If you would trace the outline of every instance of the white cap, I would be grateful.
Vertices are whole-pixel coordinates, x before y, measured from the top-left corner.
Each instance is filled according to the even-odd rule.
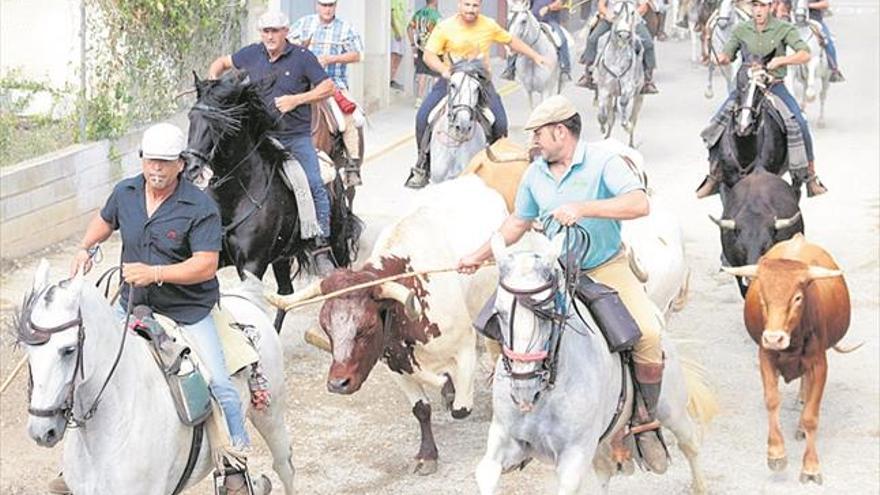
[[[183,132],[177,127],[168,123],[160,123],[150,127],[144,132],[141,144],[141,158],[147,159],[170,160],[178,159],[186,146],[186,141]]]
[[[337,3],[337,0],[317,0],[318,3],[322,5],[332,5]]]
[[[287,15],[281,11],[275,10],[270,10],[261,15],[258,21],[258,29],[273,28],[289,28],[289,19]]]

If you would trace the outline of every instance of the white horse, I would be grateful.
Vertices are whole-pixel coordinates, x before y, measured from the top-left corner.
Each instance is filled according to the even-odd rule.
[[[528,96],[530,108],[534,108],[536,104],[553,95],[561,92],[563,84],[556,46],[538,20],[529,9],[529,0],[512,0],[508,9],[509,29],[510,33],[519,38],[537,52],[548,61],[548,67],[538,67],[529,57],[518,56],[516,63],[516,80],[521,84]],[[563,27],[562,31],[568,42],[569,60],[572,60],[571,51],[574,41],[570,34]],[[539,99],[536,103],[534,94],[539,94]]]
[[[740,6],[736,0],[722,0],[718,9],[708,20],[705,28],[706,34],[706,39],[708,78],[704,95],[708,100],[714,97],[713,79],[715,70],[719,70],[726,82],[726,90],[725,97],[734,89],[735,85],[733,75],[737,73],[741,64],[740,56],[727,65],[721,65],[717,63],[719,55],[730,38],[736,25],[751,19],[751,14],[747,6]]]
[[[493,416],[488,435],[486,452],[475,471],[481,495],[494,494],[502,473],[524,465],[533,458],[555,465],[559,494],[586,494],[591,467],[599,479],[602,492],[607,492],[611,476],[617,471],[618,462],[629,463],[617,450],[612,458],[611,439],[627,424],[632,408],[632,387],[619,354],[612,354],[585,307],[566,299],[563,277],[557,265],[557,259],[564,245],[564,236],[558,236],[551,242],[542,236],[525,237],[530,246],[505,247],[498,233],[492,238],[492,249],[501,275],[495,306],[500,318],[503,354],[495,369],[493,389]],[[704,492],[706,487],[699,461],[700,424],[708,422],[714,406],[713,398],[700,380],[694,380],[693,372],[681,366],[672,343],[662,339],[666,362],[657,417],[677,438],[679,447],[689,462],[695,492]],[[572,304],[576,304],[586,321],[575,314]],[[625,403],[621,410],[617,406],[623,396]]]
[[[645,79],[642,61],[643,53],[636,49],[637,38],[635,29],[636,23],[641,22],[634,0],[620,0],[612,5],[611,30],[599,39],[599,55],[596,61],[596,100],[599,106],[597,118],[605,138],[610,137],[615,121],[619,119],[622,127],[629,134],[629,145],[634,146],[634,132],[643,98],[641,91]]]
[[[18,335],[27,354],[32,383],[29,401],[28,435],[39,445],[52,448],[64,437],[69,424],[80,424],[71,430],[64,445],[63,473],[67,485],[78,495],[107,494],[169,495],[182,479],[195,430],[181,423],[162,372],[152,358],[146,341],[128,331],[124,331],[111,306],[92,285],[85,282],[82,275],[50,286],[48,262],[42,260],[35,274],[31,296],[27,298],[18,322]],[[294,473],[290,440],[283,421],[285,407],[282,348],[268,313],[257,301],[262,299],[262,284],[252,278],[232,295],[222,297],[222,304],[238,322],[254,325],[259,333],[258,350],[271,396],[270,406],[260,411],[249,409],[248,416],[272,452],[274,469],[281,479],[287,495],[292,495]],[[212,470],[211,449],[206,438],[201,442],[200,455],[185,486],[192,487]],[[239,373],[233,377],[246,405],[250,403],[246,377]],[[256,482],[266,493],[268,478]]]
[[[449,81],[445,103],[438,106],[429,117],[429,121],[436,119],[432,129],[430,149],[431,157],[431,183],[437,183],[457,177],[474,155],[487,146],[488,140],[487,134],[491,125],[488,121],[490,113],[484,95],[485,85],[489,84],[488,73],[479,59],[458,61],[453,66],[452,75]]]
[[[816,34],[816,30],[822,31],[819,26],[814,26],[809,17],[808,0],[796,0],[793,15],[793,21],[801,37],[808,45],[811,55],[810,60],[806,63],[791,68],[788,72],[788,86],[794,92],[799,85],[800,89],[800,105],[803,111],[806,111],[807,104],[813,102],[819,95],[820,111],[817,125],[824,128],[825,122],[824,115],[827,93],[830,86],[831,70],[825,50]]]

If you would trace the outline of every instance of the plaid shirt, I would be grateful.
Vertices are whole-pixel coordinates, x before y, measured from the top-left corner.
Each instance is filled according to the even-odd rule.
[[[290,32],[290,39],[297,43],[303,43],[310,39],[309,49],[318,57],[325,55],[336,55],[353,52],[363,53],[364,47],[360,36],[349,23],[336,17],[330,24],[322,24],[318,15],[312,14],[301,18],[294,23]],[[337,86],[343,89],[349,89],[347,78],[347,64],[330,64],[324,69]]]

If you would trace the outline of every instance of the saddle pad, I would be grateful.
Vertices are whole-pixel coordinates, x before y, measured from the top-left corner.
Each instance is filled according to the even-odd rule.
[[[481,151],[471,159],[469,164],[462,174],[475,174],[479,177],[491,188],[501,194],[504,199],[509,213],[513,212],[516,193],[522,176],[529,165],[526,149],[505,137],[495,142],[487,149]]]
[[[235,322],[230,313],[215,307],[211,314],[218,332],[226,361],[227,371],[231,375],[248,366],[259,361],[259,355],[242,331],[232,326]],[[154,314],[155,319],[162,325],[167,334],[179,342],[190,347],[197,361],[201,361],[195,347],[181,327],[172,320],[162,315]],[[206,367],[200,367],[201,372],[208,378],[210,374]]]

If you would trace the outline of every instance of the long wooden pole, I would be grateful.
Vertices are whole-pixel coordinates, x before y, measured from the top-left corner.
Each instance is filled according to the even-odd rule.
[[[290,311],[298,308],[327,300],[347,293],[380,285],[386,282],[390,282],[406,278],[426,275],[456,271],[458,267],[451,267],[449,268],[435,269],[407,272],[386,277],[372,281],[358,284],[310,299],[299,301],[283,307],[284,311]],[[480,266],[480,268],[494,265],[494,262],[487,262]]]

